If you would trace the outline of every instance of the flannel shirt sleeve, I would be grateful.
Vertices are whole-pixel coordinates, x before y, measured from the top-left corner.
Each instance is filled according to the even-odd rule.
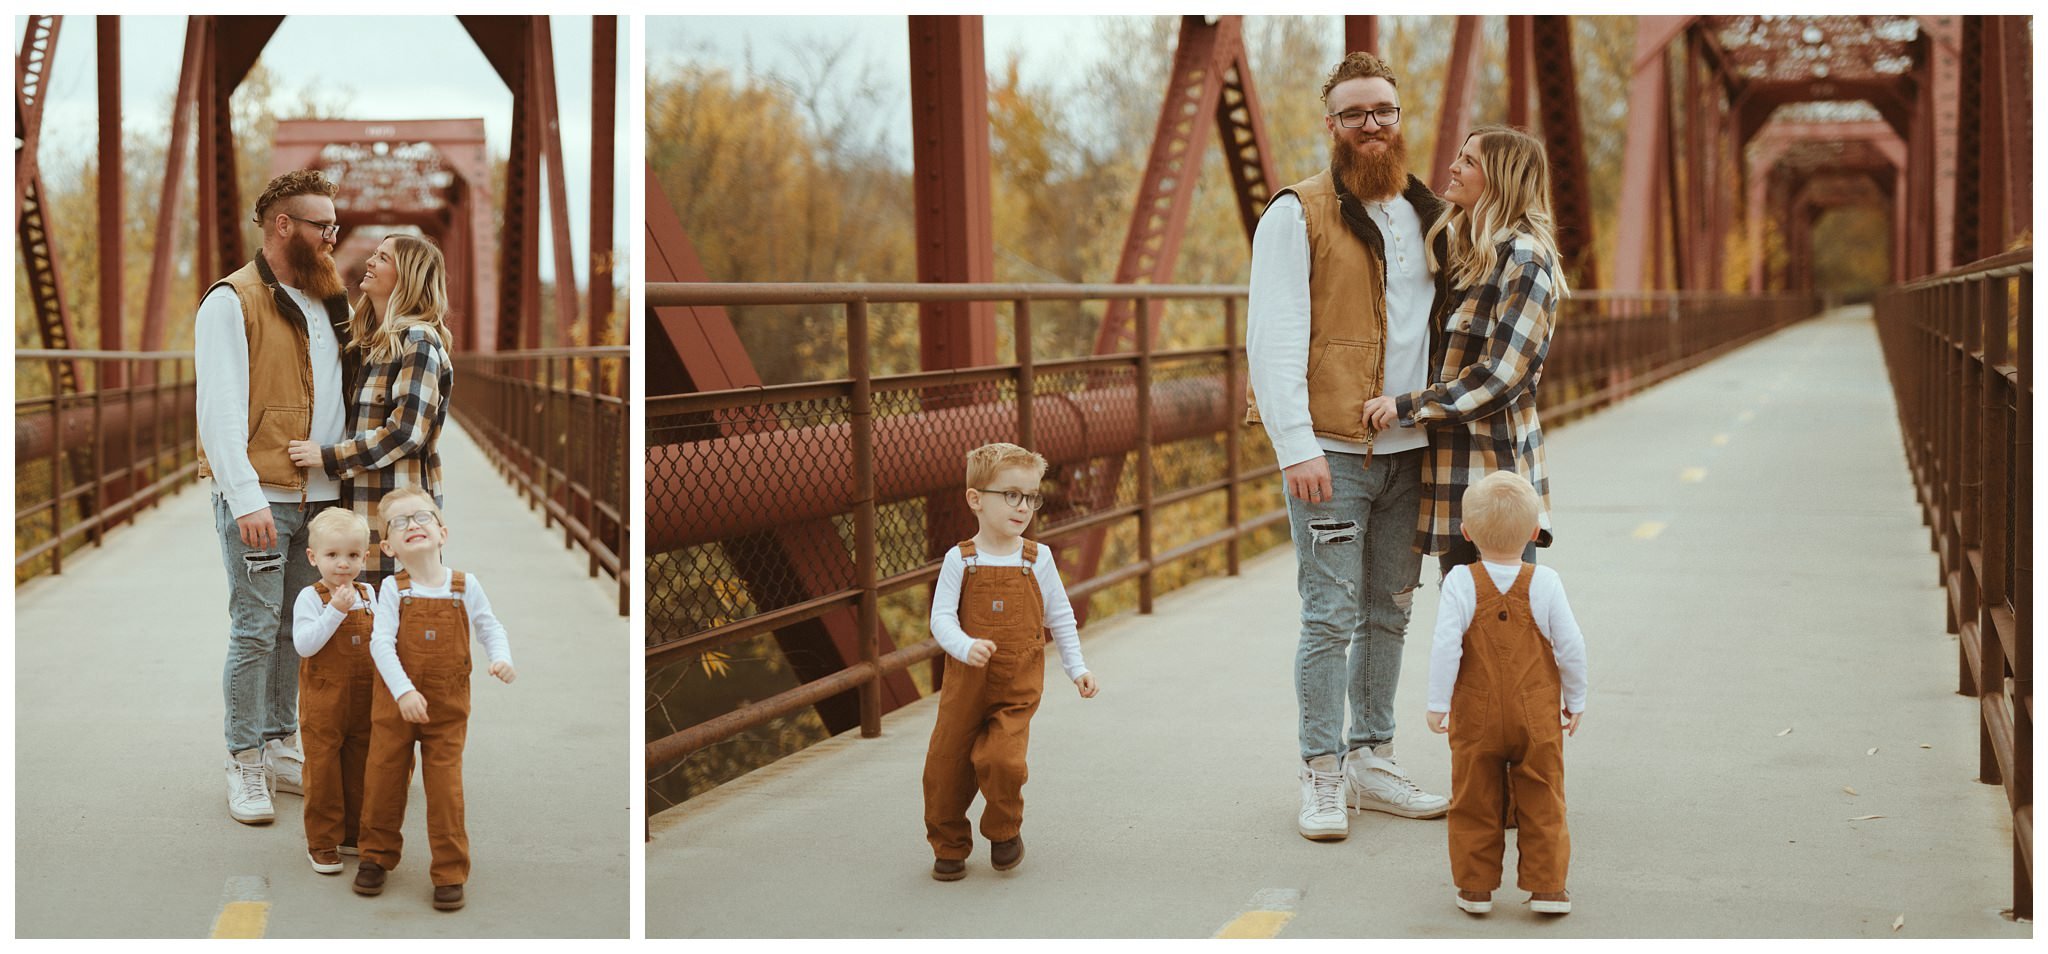
[[[390,414],[379,426],[322,448],[322,462],[327,474],[339,478],[352,478],[361,473],[378,470],[418,453],[428,438],[445,396],[440,392],[440,379],[446,355],[432,331],[422,327],[407,330],[405,349],[391,385]]]
[[[1464,424],[1506,409],[1528,386],[1546,354],[1557,301],[1552,262],[1518,241],[1511,250],[1501,279],[1502,293],[1496,312],[1497,319],[1476,360],[1464,364],[1454,378],[1419,391],[1395,397],[1400,426]]]

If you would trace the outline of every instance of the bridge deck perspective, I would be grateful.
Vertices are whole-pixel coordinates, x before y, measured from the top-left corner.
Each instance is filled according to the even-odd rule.
[[[1311,843],[1297,836],[1294,555],[1284,545],[1246,563],[1241,577],[1209,579],[1161,599],[1153,616],[1124,615],[1082,633],[1084,650],[1104,689],[1081,701],[1052,663],[1033,733],[1022,867],[997,874],[980,837],[964,882],[933,882],[921,818],[920,771],[937,700],[930,697],[885,717],[880,739],[845,733],[653,817],[647,849],[647,936],[1209,936],[1225,931],[1298,937],[2031,936],[2031,925],[2008,920],[2011,820],[2001,788],[1977,783],[1977,700],[1956,694],[1956,642],[1944,632],[1944,597],[1903,456],[1893,401],[1868,308],[1843,308],[1802,323],[1548,435],[1556,545],[1538,558],[1560,572],[1588,642],[1591,694],[1581,731],[1566,744],[1575,913],[1557,920],[1529,913],[1510,867],[1493,914],[1475,919],[1453,907],[1443,823],[1359,813],[1345,842]],[[1437,576],[1429,559],[1411,623],[1397,702],[1400,761],[1428,791],[1449,792],[1448,747],[1422,719]]]
[[[187,487],[109,538],[108,545],[67,557],[64,574],[33,579],[16,589],[15,923],[18,937],[206,937],[231,902],[250,901],[221,930],[256,928],[273,937],[627,936],[628,850],[638,833],[628,810],[629,638],[612,580],[587,576],[587,556],[563,545],[451,419],[442,439],[449,564],[479,577],[506,627],[519,678],[509,687],[483,674],[480,651],[463,769],[473,869],[464,910],[442,913],[431,908],[423,795],[417,772],[407,806],[404,859],[379,898],[358,897],[351,892],[354,858],[340,875],[317,875],[307,862],[299,796],[277,795],[274,824],[241,825],[226,815],[221,683],[226,649],[226,586],[206,486]]]

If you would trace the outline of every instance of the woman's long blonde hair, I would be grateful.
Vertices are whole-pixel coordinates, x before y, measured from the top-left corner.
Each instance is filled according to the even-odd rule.
[[[1554,288],[1559,298],[1569,294],[1554,233],[1548,163],[1542,142],[1522,131],[1503,125],[1487,125],[1471,131],[1466,141],[1478,140],[1479,166],[1487,181],[1482,194],[1470,210],[1455,206],[1432,228],[1425,244],[1432,266],[1447,271],[1452,287],[1463,290],[1487,279],[1498,265],[1499,245],[1517,231],[1528,234],[1551,259]],[[1448,231],[1448,264],[1436,260],[1435,236]]]
[[[423,238],[396,233],[385,240],[393,242],[393,264],[397,281],[388,303],[393,315],[387,318],[377,313],[382,303],[373,300],[375,296],[365,293],[355,304],[350,318],[351,346],[374,363],[385,363],[398,359],[405,333],[410,327],[423,326],[434,331],[445,349],[452,349],[452,337],[445,324],[448,302],[445,259],[439,249]]]

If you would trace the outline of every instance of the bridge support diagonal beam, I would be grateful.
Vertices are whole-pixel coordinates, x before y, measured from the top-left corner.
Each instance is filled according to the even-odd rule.
[[[545,162],[554,267],[554,291],[558,342],[560,346],[573,346],[572,328],[577,316],[578,298],[569,226],[569,208],[561,142],[559,105],[549,17],[534,17],[530,38],[531,80],[534,84],[534,102],[538,106],[542,129],[541,144]],[[532,346],[539,346],[538,324],[527,334]]]
[[[1611,276],[1612,287],[1618,291],[1643,291],[1647,271],[1662,262],[1657,224],[1662,198],[1658,187],[1662,172],[1668,168],[1670,102],[1666,51],[1674,28],[1682,28],[1690,17],[1640,17],[1637,24],[1636,46],[1629,84],[1628,121],[1623,166],[1617,256]]]
[[[1531,87],[1534,83],[1530,63],[1531,49],[1534,45],[1533,16],[1523,15],[1507,16],[1507,64],[1505,73],[1508,92],[1507,99],[1507,124],[1519,128],[1527,129],[1530,124]]]
[[[537,343],[539,292],[537,271],[540,194],[541,131],[535,115],[532,45],[533,16],[463,16],[458,18],[513,95],[513,115],[507,159],[497,274],[496,307],[478,312],[476,339],[480,351],[518,350],[525,339]]]
[[[1573,277],[1573,287],[1587,289],[1598,286],[1590,190],[1576,86],[1576,70],[1571,38],[1571,17],[1546,15],[1531,18],[1529,32],[1534,59],[1546,65],[1535,77],[1545,142],[1551,168],[1552,200],[1560,252],[1566,274]]]
[[[178,210],[186,168],[186,156],[190,143],[200,67],[203,61],[204,31],[201,17],[188,17],[179,79],[173,103],[172,119],[164,177],[160,195],[140,346],[145,351],[163,350],[170,285],[176,265]],[[147,362],[141,372],[147,381],[154,383],[156,372],[155,362]]]
[[[1449,60],[1446,69],[1445,92],[1440,102],[1438,124],[1431,165],[1425,177],[1439,193],[1448,186],[1448,168],[1462,147],[1464,134],[1468,127],[1478,58],[1480,17],[1474,16],[1458,16]]]
[[[17,219],[22,215],[29,183],[38,173],[37,162],[40,128],[57,38],[61,32],[62,16],[29,16],[22,45],[17,56],[16,111],[17,144],[16,149],[16,197]]]

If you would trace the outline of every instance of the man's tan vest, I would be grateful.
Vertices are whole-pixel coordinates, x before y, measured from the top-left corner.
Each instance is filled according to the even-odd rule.
[[[268,268],[260,268],[261,255],[209,288],[207,293],[226,285],[239,299],[248,344],[249,374],[248,459],[264,487],[304,491],[307,476],[287,455],[288,441],[309,439],[314,394],[308,334],[302,320],[286,315],[277,300],[287,293],[266,281]],[[198,452],[200,477],[213,476],[203,443]]]
[[[1344,222],[1331,171],[1326,170],[1275,195],[1295,194],[1303,209],[1309,243],[1310,341],[1307,367],[1310,417],[1316,436],[1369,445],[1375,433],[1363,423],[1363,404],[1383,391],[1385,372],[1383,348],[1387,324],[1384,266]],[[1261,423],[1255,399],[1247,386],[1247,424]]]

